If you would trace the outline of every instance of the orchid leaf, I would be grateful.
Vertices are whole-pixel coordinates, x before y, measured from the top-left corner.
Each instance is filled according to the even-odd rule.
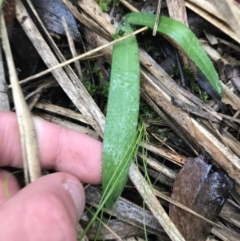
[[[117,199],[121,194],[126,182],[129,168],[138,146],[139,138],[137,138],[137,128],[139,107],[140,85],[140,70],[137,41],[134,35],[122,41],[114,44],[113,49],[111,75],[105,128],[103,146],[103,158],[102,181],[104,194],[102,199],[107,208],[111,208]],[[220,96],[222,96],[222,87],[217,74],[212,63],[196,37],[188,27],[178,21],[165,17],[160,17],[160,21],[158,27],[158,32],[162,34],[169,39],[180,49],[185,52],[188,56],[199,68]],[[134,32],[130,24],[137,25],[141,25],[153,28],[155,20],[155,15],[143,13],[130,13],[125,16],[119,25],[114,36],[117,38],[122,35],[123,36]]]
[[[166,17],[161,16],[159,20],[158,28],[158,32],[166,37],[172,41],[175,45],[177,47],[187,54],[187,55],[197,66],[205,76],[208,80],[212,86],[217,92],[221,97],[223,94],[222,86],[217,73],[211,61],[204,50],[199,41],[192,31],[188,27],[182,23],[176,20]],[[142,13],[131,13],[124,16],[124,21],[134,25],[146,26],[150,28],[153,28],[155,21],[156,16],[154,14]]]
[[[135,36],[132,36],[118,43],[114,44],[112,58],[111,77],[109,90],[107,112],[103,145],[103,164],[102,175],[103,191],[110,190],[114,182],[118,179],[118,183],[105,205],[107,207],[111,207],[121,193],[125,185],[129,169],[133,156],[131,155],[134,144],[133,140],[136,136],[137,132],[138,115],[139,111],[140,85],[140,71],[137,40]],[[122,25],[120,24],[116,31],[117,35],[126,35],[132,33],[133,31],[132,27],[127,22]]]

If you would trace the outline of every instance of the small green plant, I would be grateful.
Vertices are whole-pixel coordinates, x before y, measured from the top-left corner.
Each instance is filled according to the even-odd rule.
[[[100,6],[102,10],[102,11],[106,12],[109,11],[110,8],[109,7],[113,1],[114,6],[115,5],[116,5],[120,2],[116,0],[96,0],[96,1]]]
[[[84,84],[85,87],[91,96],[95,96],[93,95],[95,94],[97,89],[96,85],[92,83],[91,79],[87,78],[89,79],[85,79]]]
[[[194,71],[190,68],[188,66],[184,66],[183,71],[185,77],[187,82],[191,83],[195,81],[196,81],[196,75]]]
[[[197,94],[204,103],[207,103],[209,100],[209,96],[205,91],[201,90],[201,89],[197,83],[196,79],[196,75],[194,71],[187,66],[183,67],[184,75],[188,83],[190,83],[191,91]]]
[[[209,95],[204,91],[202,91],[200,92],[200,96],[201,100],[205,103],[208,103],[209,99]]]
[[[136,153],[138,137],[137,139],[137,127],[139,110],[140,82],[140,72],[137,41],[134,35],[120,42],[116,43],[113,48],[111,75],[106,119],[103,146],[103,162],[102,181],[104,194],[102,200],[107,207],[111,208],[114,203],[121,193],[125,185],[131,161]],[[209,81],[218,94],[222,97],[222,87],[217,74],[211,62],[195,35],[183,24],[175,20],[165,17],[160,17],[160,21],[158,27],[158,32],[165,36],[186,53],[189,57],[199,68]],[[124,36],[133,32],[130,24],[147,26],[153,28],[156,16],[152,14],[140,13],[130,13],[125,16],[116,31],[116,36]]]
[[[140,103],[140,115],[143,117],[149,118],[153,118],[157,116],[156,112],[143,100],[141,100]]]
[[[96,75],[98,78],[97,77],[98,84],[95,84],[91,78],[89,74],[86,73],[86,68],[83,68],[83,79],[84,85],[87,90],[92,97],[94,97],[97,95],[103,96],[103,97],[107,98],[108,94],[109,86],[109,84],[104,82],[102,75],[99,68],[98,67],[94,67],[92,70],[92,74]]]
[[[209,99],[209,95],[199,87],[198,82],[197,84],[196,79],[191,79],[190,82],[191,91],[198,95],[200,98],[204,103],[208,103]]]

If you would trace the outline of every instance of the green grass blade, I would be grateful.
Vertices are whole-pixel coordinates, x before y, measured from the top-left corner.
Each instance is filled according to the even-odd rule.
[[[104,134],[103,149],[103,156],[102,183],[104,192],[107,190],[112,190],[111,195],[105,204],[109,209],[120,195],[126,182],[128,172],[132,158],[133,158],[131,149],[134,145],[133,141],[135,138],[137,133],[137,129],[139,106],[140,86],[139,82],[140,78],[140,68],[139,63],[138,48],[135,36],[134,36],[115,44],[113,48],[111,76],[109,91],[106,121]],[[116,33],[127,35],[128,34],[133,32],[130,24],[126,23],[117,28]],[[113,182],[115,182],[118,178],[118,184],[112,191]],[[126,167],[123,166],[127,163]]]
[[[166,17],[160,17],[158,28],[158,32],[171,39],[172,42],[179,48],[187,54],[190,59],[194,62],[206,77],[212,86],[217,92],[221,97],[223,94],[222,86],[217,73],[211,61],[207,55],[196,37],[192,31],[186,26],[180,22],[170,18]],[[150,28],[153,28],[156,16],[152,14],[142,13],[129,13],[123,19],[131,24],[136,25],[146,26]]]

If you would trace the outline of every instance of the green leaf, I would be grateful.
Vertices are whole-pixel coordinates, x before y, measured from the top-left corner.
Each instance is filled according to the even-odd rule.
[[[114,45],[112,58],[111,77],[109,91],[107,111],[103,145],[103,157],[102,182],[104,193],[110,195],[105,204],[109,209],[120,195],[125,185],[129,168],[134,154],[133,149],[135,149],[139,108],[140,86],[140,68],[139,63],[138,48],[135,36],[132,36]],[[120,35],[126,35],[133,32],[133,31],[129,23],[125,23],[119,26],[116,31]]]
[[[134,36],[115,44],[113,48],[111,76],[108,100],[107,112],[104,136],[103,149],[103,159],[102,180],[104,193],[102,199],[106,207],[111,208],[121,193],[125,185],[129,168],[138,146],[137,127],[139,107],[140,85],[139,81],[140,77],[140,70],[138,52],[138,48],[135,36]],[[183,24],[175,20],[161,16],[158,31],[166,37],[171,39],[174,43],[186,53],[199,68],[207,78],[215,90],[222,96],[222,87],[212,63],[203,49],[195,35]],[[126,35],[133,32],[130,24],[149,26],[152,29],[155,21],[155,15],[142,13],[132,13],[125,16],[124,19],[117,29],[114,36],[118,37],[122,35]]]
[[[223,94],[222,86],[217,73],[211,61],[207,55],[196,37],[192,31],[186,26],[180,22],[170,18],[166,17],[160,17],[158,28],[158,32],[168,38],[179,48],[187,54],[190,59],[194,62],[206,77],[212,86],[217,92],[221,97]],[[156,16],[152,14],[142,13],[130,13],[125,16],[124,20],[131,24],[135,25],[139,25],[146,26],[150,28],[153,28]]]

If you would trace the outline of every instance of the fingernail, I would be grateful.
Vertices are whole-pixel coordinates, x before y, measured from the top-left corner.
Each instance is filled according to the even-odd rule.
[[[83,211],[85,203],[85,197],[83,191],[83,189],[80,183],[70,179],[68,179],[62,184],[64,188],[70,195],[77,209],[79,219]]]

